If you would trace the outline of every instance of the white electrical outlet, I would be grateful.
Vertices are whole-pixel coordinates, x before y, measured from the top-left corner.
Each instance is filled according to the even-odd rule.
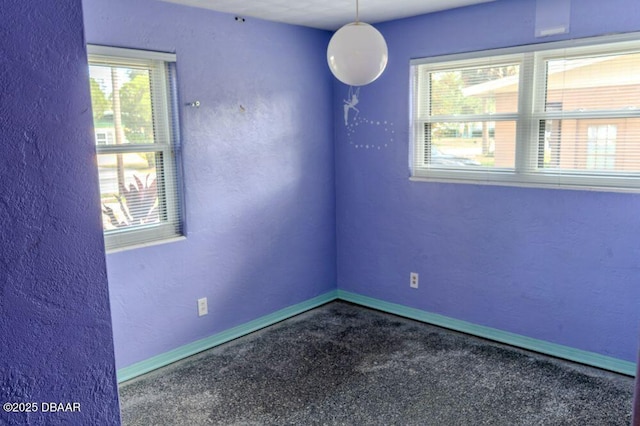
[[[419,277],[418,273],[412,272],[410,274],[410,287],[418,289]]]
[[[208,313],[207,298],[205,297],[203,298],[198,299],[198,315],[201,316],[207,315]]]

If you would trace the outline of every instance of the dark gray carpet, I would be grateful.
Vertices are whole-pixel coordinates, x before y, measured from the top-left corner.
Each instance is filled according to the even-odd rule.
[[[348,425],[629,425],[631,417],[633,382],[630,378],[553,359],[342,302],[335,302],[125,383],[119,388],[124,425],[305,425],[309,424]]]

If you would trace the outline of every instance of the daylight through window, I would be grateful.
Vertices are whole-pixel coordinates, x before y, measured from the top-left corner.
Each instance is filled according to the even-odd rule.
[[[497,184],[640,191],[640,43],[638,35],[625,35],[483,52],[412,60],[413,83],[412,122],[413,127],[412,176],[419,179]]]
[[[179,151],[177,122],[173,108],[174,87],[172,80],[176,56],[169,54],[94,46],[89,46],[89,72],[100,188],[102,214],[106,248],[113,249],[159,241],[179,236],[182,231],[181,223],[177,160]]]

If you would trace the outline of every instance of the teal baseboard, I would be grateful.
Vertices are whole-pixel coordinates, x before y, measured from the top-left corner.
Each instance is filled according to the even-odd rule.
[[[495,341],[517,347],[552,356],[631,376],[636,376],[636,364],[631,362],[540,340],[512,333],[420,310],[341,290],[338,290],[338,299],[404,317]]]
[[[536,339],[420,310],[341,290],[335,290],[324,294],[211,336],[188,344],[129,366],[117,370],[118,383],[121,383],[172,363],[230,341],[335,300],[342,300],[381,311],[502,343],[540,353],[635,377],[636,367],[635,363]]]
[[[119,383],[125,382],[141,375],[201,352],[230,341],[279,322],[327,303],[337,299],[337,291],[335,290],[324,294],[251,321],[206,338],[188,344],[129,366],[117,370],[117,378]]]

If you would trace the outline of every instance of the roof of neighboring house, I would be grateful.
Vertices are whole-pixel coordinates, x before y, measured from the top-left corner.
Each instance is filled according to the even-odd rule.
[[[463,96],[474,96],[499,91],[503,92],[516,91],[515,85],[519,82],[520,75],[514,75],[467,87],[462,89]],[[577,59],[565,60],[555,60],[550,63],[548,71],[549,76],[567,72],[572,70],[589,66],[614,59],[619,58],[618,56],[601,56],[601,57]],[[640,83],[640,79],[636,78],[634,84]]]
[[[94,120],[94,127],[95,129],[102,128],[100,129],[109,128],[114,128],[113,112],[109,111],[105,111],[105,112],[102,117],[98,120]]]

